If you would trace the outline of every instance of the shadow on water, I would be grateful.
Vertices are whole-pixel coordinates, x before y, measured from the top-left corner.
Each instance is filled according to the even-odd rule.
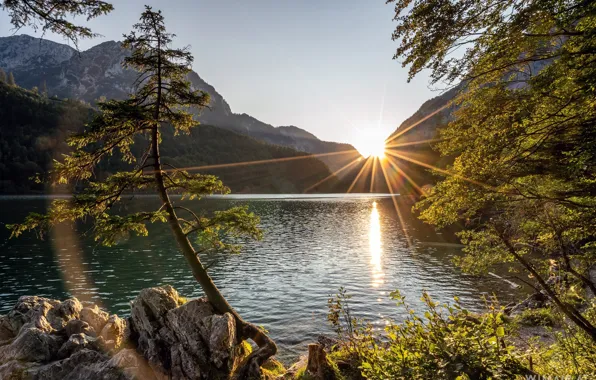
[[[388,316],[399,320],[402,315],[387,296],[392,290],[400,289],[416,309],[422,291],[426,290],[438,301],[447,302],[457,295],[466,307],[476,311],[482,308],[481,294],[494,291],[505,300],[519,293],[503,282],[492,278],[475,278],[462,275],[449,260],[461,250],[453,234],[440,233],[416,220],[409,211],[411,205],[406,198],[398,201],[406,224],[402,229],[391,199],[386,197],[284,198],[253,197],[249,199],[215,198],[184,204],[199,212],[207,212],[245,203],[260,217],[265,236],[263,241],[247,241],[241,254],[213,254],[202,257],[217,285],[246,319],[265,327],[279,344],[282,358],[288,360],[303,352],[307,343],[322,333],[331,333],[325,318],[327,297],[343,285],[352,296],[352,309],[357,316],[371,319],[380,329]],[[129,303],[143,288],[171,283],[185,297],[198,297],[201,292],[174,243],[166,225],[151,225],[149,237],[133,237],[111,248],[98,246],[91,238],[65,232],[41,242],[32,234],[8,241],[8,230],[0,227],[0,313],[8,311],[20,295],[33,294],[56,298],[64,298],[72,295],[101,304],[112,312],[124,315],[129,312]],[[1,219],[2,224],[20,222],[30,211],[43,211],[46,199],[0,199]],[[128,202],[128,212],[158,206],[157,198],[144,197]],[[412,247],[407,247],[406,232],[412,240]]]

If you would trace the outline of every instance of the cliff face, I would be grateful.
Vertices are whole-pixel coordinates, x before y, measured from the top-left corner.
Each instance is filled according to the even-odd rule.
[[[119,42],[104,42],[85,51],[79,52],[69,46],[24,35],[0,38],[0,68],[13,73],[18,85],[24,88],[30,89],[36,86],[41,88],[45,85],[50,96],[56,95],[61,98],[73,98],[86,101],[92,104],[99,98],[103,96],[109,99],[121,99],[126,98],[137,75],[134,71],[122,68],[121,62],[128,53]],[[275,127],[246,114],[235,114],[223,96],[212,86],[206,82],[195,72],[191,72],[188,77],[194,89],[206,91],[211,97],[210,109],[203,110],[198,118],[203,124],[208,124],[234,131],[268,143],[290,147],[297,150],[312,153],[327,153],[354,149],[351,145],[322,141],[312,134],[297,127]],[[338,168],[342,161],[337,163],[330,158],[325,161],[333,171]]]

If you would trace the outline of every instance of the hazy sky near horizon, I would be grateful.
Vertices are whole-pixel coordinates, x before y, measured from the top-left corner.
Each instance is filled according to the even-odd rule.
[[[295,125],[317,135],[321,139],[355,144],[367,135],[388,135],[405,119],[413,114],[423,102],[437,94],[429,89],[427,76],[422,75],[407,84],[407,69],[402,68],[399,62],[391,59],[398,44],[390,39],[395,26],[393,4],[386,5],[384,0],[301,0],[257,0],[253,1],[227,0],[112,0],[115,9],[112,13],[89,22],[89,26],[104,37],[80,41],[80,49],[84,50],[103,41],[122,40],[122,34],[130,31],[147,4],[163,11],[167,28],[177,35],[175,46],[189,45],[195,58],[193,69],[226,99],[235,113],[246,113],[274,126]],[[5,11],[0,10],[0,37],[15,34]],[[62,37],[46,33],[45,38],[67,44]],[[23,27],[17,34],[42,35]],[[82,17],[78,23],[87,23]]]

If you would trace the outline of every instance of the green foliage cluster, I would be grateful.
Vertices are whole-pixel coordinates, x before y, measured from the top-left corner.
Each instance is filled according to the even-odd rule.
[[[591,378],[596,375],[596,345],[584,331],[576,326],[565,323],[565,316],[552,309],[537,309],[525,312],[513,319],[506,315],[495,299],[486,302],[485,312],[481,314],[472,313],[461,306],[457,297],[453,304],[438,304],[425,292],[421,299],[425,306],[423,312],[413,311],[399,291],[392,292],[390,296],[405,313],[405,318],[400,322],[389,321],[384,330],[378,331],[365,321],[355,318],[349,310],[349,297],[343,289],[329,300],[329,321],[338,334],[338,343],[329,357],[337,363],[343,362],[343,376],[348,379],[489,379],[534,378],[553,376],[576,378]],[[524,342],[520,336],[528,323],[534,325],[549,325],[545,331],[553,338],[544,343],[536,337]],[[593,323],[596,319],[596,304],[591,303],[585,311],[585,316]]]
[[[391,292],[391,298],[397,301],[397,305],[405,310],[405,319],[400,323],[390,322],[382,333],[363,322],[351,318],[352,327],[343,326],[342,331],[353,331],[350,337],[340,333],[339,353],[333,354],[337,358],[348,358],[350,362],[360,368],[362,376],[369,379],[471,379],[508,378],[533,373],[524,366],[507,337],[511,333],[502,309],[494,302],[487,303],[487,313],[480,315],[472,314],[461,306],[456,298],[453,305],[435,303],[428,294],[424,293],[421,299],[426,307],[421,316],[410,308],[399,291]],[[337,332],[336,321],[346,326],[346,308],[348,304],[346,294],[341,292],[330,301],[330,305],[341,305],[340,309],[330,307],[330,319]],[[339,313],[341,317],[338,319],[333,316]]]
[[[512,270],[521,267],[533,278],[571,322],[580,327],[596,342],[596,328],[576,306],[565,300],[567,289],[549,283],[553,266],[585,287],[596,291],[596,285],[588,276],[589,268],[596,264],[596,88],[596,3],[589,1],[532,0],[448,1],[435,0],[413,3],[408,0],[399,0],[395,2],[397,27],[393,37],[401,42],[396,53],[410,69],[410,79],[424,69],[430,69],[433,82],[464,83],[453,104],[457,109],[453,119],[441,132],[442,141],[435,146],[443,156],[455,157],[445,176],[415,208],[423,220],[436,226],[461,225],[465,228],[460,235],[467,255],[458,262],[467,272],[483,273],[494,264],[513,263]]]
[[[562,326],[551,333],[555,339],[554,344],[543,344],[538,341],[530,342],[530,347],[525,354],[528,358],[532,358],[533,369],[537,372],[546,375],[564,377],[578,378],[587,379],[596,378],[596,345],[585,332],[576,326],[567,324],[556,314],[554,324]],[[592,303],[588,307],[585,312],[586,317],[593,323],[596,323],[596,304]]]
[[[532,326],[547,326],[551,327],[557,325],[558,318],[553,314],[553,310],[549,308],[539,308],[537,309],[525,309],[516,317],[516,321],[523,325]]]

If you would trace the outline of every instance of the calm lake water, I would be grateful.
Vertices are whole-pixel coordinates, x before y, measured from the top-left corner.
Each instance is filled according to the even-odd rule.
[[[405,233],[390,197],[365,195],[350,197],[291,198],[283,196],[209,199],[184,203],[199,213],[247,203],[260,217],[265,234],[263,241],[247,242],[241,254],[215,254],[202,257],[218,286],[245,319],[265,327],[280,346],[280,357],[287,361],[305,352],[306,344],[315,340],[318,334],[331,334],[326,318],[328,296],[343,286],[353,296],[351,306],[356,316],[370,319],[381,329],[387,318],[401,319],[403,312],[387,297],[392,290],[399,289],[415,307],[420,308],[420,293],[426,289],[436,300],[447,302],[457,295],[467,308],[482,310],[481,294],[494,291],[505,301],[516,292],[502,281],[490,278],[479,279],[462,275],[449,260],[461,252],[453,236],[434,232],[433,228],[422,224],[411,215],[409,201],[398,197],[397,201],[405,224]],[[142,288],[171,284],[185,297],[199,297],[201,292],[174,243],[166,225],[152,225],[149,237],[134,237],[112,248],[98,246],[89,238],[82,237],[67,226],[58,229],[42,242],[32,234],[10,240],[6,229],[0,225],[0,313],[8,312],[20,295],[39,295],[62,299],[72,295],[100,304],[111,312],[125,315],[129,313],[129,303]],[[47,200],[42,198],[0,198],[0,224],[13,223],[22,220],[29,211],[44,211]],[[156,198],[146,197],[130,201],[129,210],[150,209],[159,203]],[[408,248],[408,236],[413,245]]]

